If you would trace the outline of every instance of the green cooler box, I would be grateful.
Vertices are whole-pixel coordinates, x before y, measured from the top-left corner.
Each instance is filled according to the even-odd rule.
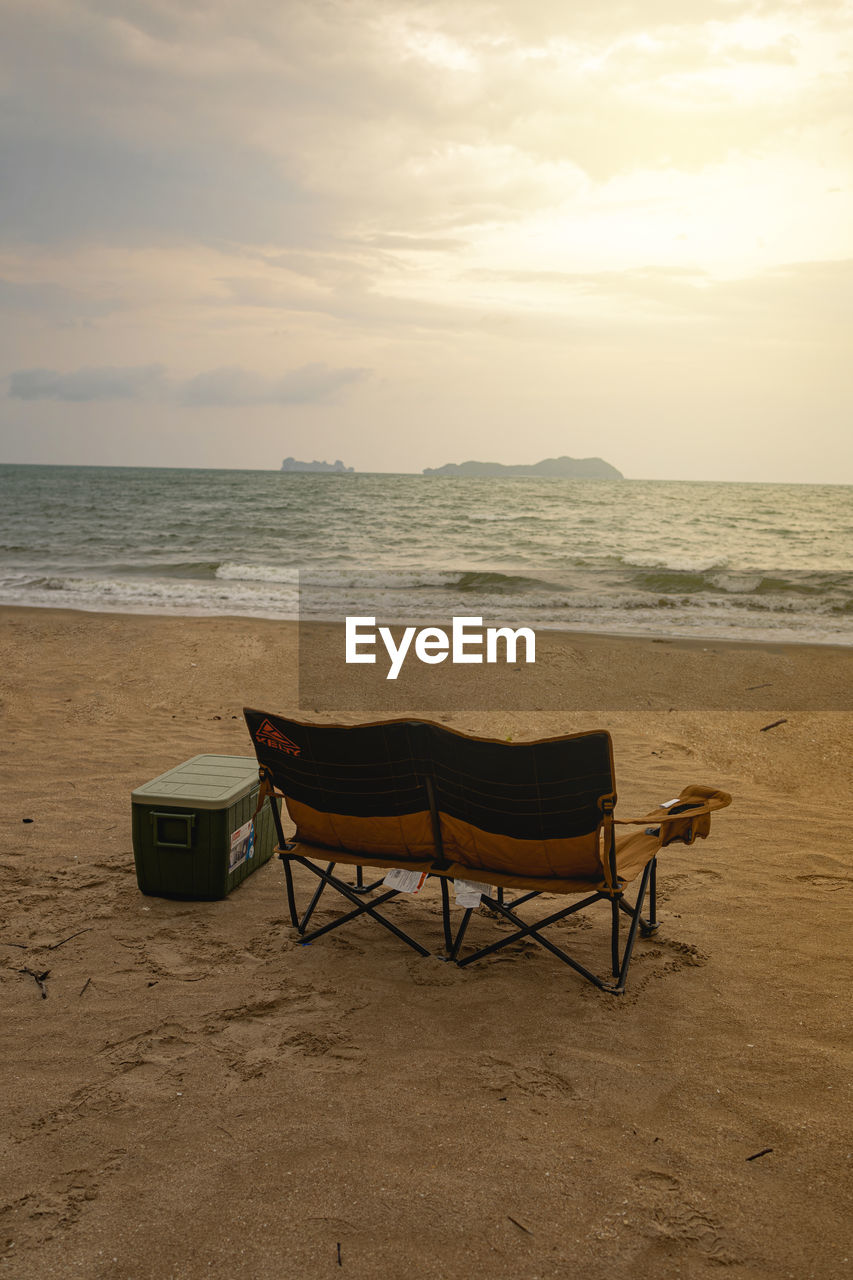
[[[259,790],[258,763],[253,756],[198,755],[132,791],[132,835],[138,886],[144,894],[185,899],[221,899],[270,858],[276,842],[273,816],[267,802],[252,822]]]

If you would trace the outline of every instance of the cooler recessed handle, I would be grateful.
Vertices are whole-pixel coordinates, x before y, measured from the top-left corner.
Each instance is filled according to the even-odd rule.
[[[154,832],[154,843],[161,847],[188,849],[192,849],[192,838],[195,821],[195,814],[189,813],[168,813],[152,811],[149,815]],[[183,824],[183,836],[181,830],[181,824]],[[174,838],[164,838],[168,835]]]

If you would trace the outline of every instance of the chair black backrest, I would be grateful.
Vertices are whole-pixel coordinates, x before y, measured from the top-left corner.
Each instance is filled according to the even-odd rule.
[[[522,840],[548,840],[583,836],[597,830],[602,820],[602,798],[615,798],[611,738],[605,730],[525,743],[511,743],[470,737],[430,722],[397,720],[352,726],[309,724],[246,708],[244,714],[260,763],[267,768],[275,785],[287,798],[318,812],[364,819],[424,813],[429,807],[428,787],[432,787],[437,810],[474,828]]]
[[[395,721],[350,727],[301,723],[281,716],[245,709],[244,714],[259,762],[269,770],[274,783],[286,796],[321,812],[332,812],[361,817],[388,816],[417,812],[425,808],[424,777],[426,768],[419,722]]]
[[[426,723],[438,811],[479,829],[525,840],[561,839],[589,834],[599,826],[602,817],[601,798],[615,797],[611,740],[607,731],[593,731],[578,735],[520,743],[471,738],[436,725]]]

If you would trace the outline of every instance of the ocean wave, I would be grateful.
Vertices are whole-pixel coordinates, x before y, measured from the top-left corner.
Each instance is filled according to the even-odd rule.
[[[180,579],[184,578],[206,580],[216,578],[220,562],[213,560],[197,561],[191,560],[162,563],[158,562],[149,562],[136,565],[130,569],[126,566],[120,565],[109,566],[113,572],[122,574],[130,571],[149,576],[154,575]]]
[[[853,575],[826,574],[813,572],[808,574],[789,575],[785,577],[771,576],[763,576],[753,590],[758,594],[795,594],[809,596],[824,596],[836,593],[843,593],[853,597]]]
[[[607,590],[594,574],[573,589],[515,575],[479,572],[402,575],[409,584],[404,590],[397,575],[362,571],[351,574],[329,570],[321,581],[309,574],[300,591],[292,577],[288,582],[230,579],[124,578],[77,574],[6,573],[0,580],[0,603],[74,608],[86,610],[201,615],[231,615],[284,619],[307,618],[339,620],[348,615],[375,615],[381,622],[448,625],[454,615],[482,616],[486,625],[527,625],[613,633],[805,641],[850,644],[853,639],[853,600],[788,593],[641,592],[610,584]],[[518,582],[527,583],[528,590],[518,591]]]
[[[269,564],[244,564],[225,561],[216,567],[214,576],[219,580],[270,583],[297,584],[299,579],[299,569],[292,566]]]
[[[435,590],[503,594],[555,587],[545,578],[538,578],[525,574],[484,570],[446,570],[345,567],[297,567],[272,564],[248,564],[225,562],[215,569],[215,579],[231,582],[279,583],[293,585],[301,584],[308,589],[386,591]]]
[[[240,581],[296,585],[300,583],[311,589],[319,588],[357,590],[363,589],[406,590],[443,587],[456,584],[463,575],[459,571],[400,569],[367,569],[337,565],[333,567],[298,567],[273,564],[244,564],[228,562],[220,565],[216,571],[215,577],[224,581]]]
[[[645,572],[632,575],[631,582],[638,590],[659,593],[691,593],[718,589],[712,578],[703,572],[667,569],[654,572]]]
[[[730,560],[706,554],[668,553],[665,557],[659,551],[644,553],[636,552],[613,556],[617,563],[629,569],[633,568],[674,574],[683,573],[693,573],[702,574],[727,570],[730,566]]]
[[[298,592],[294,589],[271,590],[244,584],[226,588],[197,581],[169,579],[112,578],[54,575],[21,575],[0,578],[0,603],[8,604],[75,608],[92,611],[108,611],[222,614],[243,613],[252,616],[283,617],[295,618],[298,614]]]
[[[207,579],[201,576],[206,562],[192,562],[193,577],[180,576],[177,565],[169,566],[174,576],[70,573],[7,572],[0,576],[0,600],[9,603],[67,603],[68,607],[183,610],[296,618],[301,606],[305,616],[339,618],[348,615],[374,615],[392,620],[433,618],[464,614],[507,621],[507,610],[520,620],[558,619],[568,626],[577,615],[638,618],[645,614],[682,615],[697,620],[726,615],[733,620],[755,617],[845,618],[853,612],[853,585],[847,575],[810,575],[808,580],[767,575],[719,582],[715,575],[676,573],[635,574],[582,572],[547,577],[496,571],[401,571],[330,568],[305,571],[264,565],[206,565]]]
[[[638,590],[668,594],[691,594],[704,593],[728,596],[771,596],[778,597],[801,596],[815,599],[842,596],[853,598],[853,575],[814,571],[799,571],[766,573],[762,571],[704,570],[687,570],[669,567],[651,572],[645,570],[625,576],[625,583]]]
[[[482,592],[501,595],[538,589],[551,585],[544,580],[526,575],[484,571],[469,571],[458,574],[454,580],[448,581],[445,585],[446,589],[453,589],[463,592]]]

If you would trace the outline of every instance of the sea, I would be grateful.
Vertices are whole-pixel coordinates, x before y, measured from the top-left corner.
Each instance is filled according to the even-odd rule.
[[[376,616],[379,622],[479,616],[487,622],[606,633],[851,645],[853,641],[853,486],[619,480],[427,477],[401,474],[296,474],[273,471],[1,465],[0,470],[0,604],[97,611],[269,618]]]

